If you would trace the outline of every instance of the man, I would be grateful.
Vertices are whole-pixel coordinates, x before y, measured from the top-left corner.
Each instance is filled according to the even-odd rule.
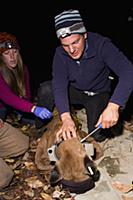
[[[53,63],[53,73],[52,88],[56,107],[59,112],[63,124],[60,130],[57,134],[57,138],[62,137],[67,140],[72,137],[76,137],[76,128],[71,116],[71,109],[70,105],[79,104],[84,106],[87,115],[88,127],[89,133],[96,128],[101,123],[103,129],[92,135],[96,141],[103,141],[108,135],[104,133],[110,128],[117,124],[119,117],[119,111],[124,108],[130,94],[133,88],[133,65],[117,47],[116,48],[109,38],[104,37],[97,33],[87,32],[80,14],[78,10],[69,10],[61,13],[55,17],[55,28],[57,37],[60,41],[61,45],[56,48]],[[41,103],[44,98],[44,102],[47,106],[45,100],[49,95],[50,91],[48,88],[49,83],[43,83],[38,94]],[[112,94],[111,91],[111,81],[109,77],[112,70],[118,78],[118,82]],[[51,99],[48,108],[52,109],[52,101]]]
[[[3,122],[0,118],[0,190],[1,190],[10,184],[11,181],[14,175],[13,171],[12,170],[6,163],[4,159],[7,158],[16,157],[25,153],[29,147],[29,140],[28,136],[24,135],[21,131],[16,128],[13,127],[9,124],[5,122]]]

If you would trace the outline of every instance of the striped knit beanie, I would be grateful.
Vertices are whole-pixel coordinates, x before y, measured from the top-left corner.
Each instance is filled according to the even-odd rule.
[[[12,48],[16,49],[20,49],[18,42],[15,36],[9,33],[5,32],[0,32],[0,55],[5,51],[9,49],[13,49]]]
[[[86,32],[86,28],[85,27],[82,19],[80,14],[78,10],[74,10],[70,9],[72,10],[64,11],[56,16],[55,17],[55,27],[56,33],[58,38],[62,37],[63,38],[69,36],[67,35],[76,34],[81,34]]]

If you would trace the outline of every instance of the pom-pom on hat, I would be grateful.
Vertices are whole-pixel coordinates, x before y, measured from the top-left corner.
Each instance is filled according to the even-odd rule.
[[[12,48],[16,49],[20,49],[19,46],[18,42],[15,36],[9,33],[5,32],[0,32],[0,55],[5,51],[9,49],[13,49]]]
[[[85,27],[82,19],[80,14],[78,10],[74,10],[70,9],[72,10],[64,11],[56,16],[55,17],[55,27],[56,33],[58,38],[62,37],[63,38],[69,36],[67,35],[76,34],[81,34],[86,32],[86,28]]]

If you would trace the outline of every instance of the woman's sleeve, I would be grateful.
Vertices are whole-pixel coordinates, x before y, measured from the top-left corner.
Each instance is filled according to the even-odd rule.
[[[18,110],[25,112],[31,112],[31,108],[33,107],[33,104],[29,101],[22,98],[16,95],[10,88],[3,78],[1,74],[0,75],[0,100],[4,102],[6,104]]]

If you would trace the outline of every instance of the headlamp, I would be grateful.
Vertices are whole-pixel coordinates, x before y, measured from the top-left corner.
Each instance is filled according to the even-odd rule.
[[[10,49],[15,48],[13,49],[18,49],[18,45],[14,42],[10,41],[8,41],[0,43],[0,48]]]
[[[87,32],[86,31],[86,29],[83,23],[84,22],[81,22],[74,24],[71,26],[58,29],[56,32],[58,38],[62,37],[63,38],[68,36],[72,34],[77,34],[75,33],[79,34]]]

